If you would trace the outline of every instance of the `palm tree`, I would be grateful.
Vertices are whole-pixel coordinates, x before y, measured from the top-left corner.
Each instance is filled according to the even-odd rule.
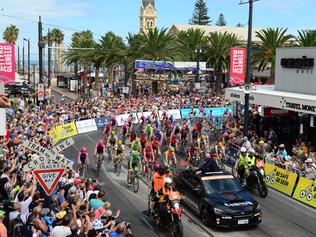
[[[113,70],[115,66],[121,64],[123,61],[125,56],[125,52],[126,47],[121,37],[116,35],[112,32],[110,31],[105,34],[105,35],[101,37],[100,42],[101,50],[101,54],[98,59],[103,61],[104,65],[107,69],[108,74],[109,78],[112,82],[112,89],[114,93],[114,83]]]
[[[156,28],[154,30],[150,30],[146,35],[146,33],[142,33],[143,40],[143,44],[140,46],[139,51],[141,54],[143,59],[146,59],[156,61],[160,60],[163,61],[174,61],[177,55],[175,39],[174,35],[173,35],[164,28],[160,30]],[[154,93],[158,93],[158,82],[152,82],[152,85]]]
[[[61,70],[61,58],[62,60],[61,53],[61,48],[60,48],[64,40],[64,34],[60,29],[56,28],[53,28],[51,32],[51,40],[54,44],[55,50],[55,66],[54,70],[58,72],[62,71]]]
[[[190,29],[186,31],[180,31],[177,35],[178,50],[181,56],[181,60],[188,61],[192,61],[196,59],[196,53],[195,51],[197,47],[203,47],[205,46],[207,42],[204,31],[200,29]]]
[[[84,70],[83,81],[83,93],[84,95],[86,90],[87,74],[88,68],[92,62],[93,60],[91,50],[91,48],[94,48],[95,44],[93,37],[93,33],[89,30],[86,31],[76,32],[72,35],[72,39],[71,48],[68,50],[66,52],[63,56],[63,61],[69,65],[72,64],[78,65],[79,64],[83,65]]]
[[[257,44],[257,52],[254,53],[253,58],[254,56],[254,61],[258,66],[258,70],[263,71],[270,65],[270,78],[269,82],[274,85],[275,73],[275,63],[276,49],[278,48],[290,46],[290,41],[294,36],[287,34],[287,29],[279,28],[274,29],[272,28],[268,28],[256,32],[256,36],[261,40],[260,44]]]
[[[15,42],[16,42],[18,38],[19,30],[16,26],[11,24],[10,26],[7,26],[3,33],[3,38],[6,42],[15,44]]]
[[[300,46],[301,47],[309,47],[316,46],[316,31],[309,31],[301,30],[303,31],[298,31],[298,37],[296,39],[296,45]]]
[[[208,37],[208,44],[204,50],[206,56],[207,62],[212,64],[214,69],[214,73],[217,77],[216,84],[216,95],[220,95],[221,92],[222,78],[223,73],[229,69],[230,57],[230,49],[233,47],[237,47],[241,45],[241,41],[236,34],[224,32],[225,33],[219,32],[211,32]]]

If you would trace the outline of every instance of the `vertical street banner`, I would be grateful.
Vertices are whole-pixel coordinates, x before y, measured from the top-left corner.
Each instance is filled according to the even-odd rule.
[[[15,45],[11,43],[2,43],[4,42],[0,43],[0,81],[4,82],[4,84],[14,84],[15,82]]]
[[[245,80],[246,57],[246,49],[244,48],[231,48],[230,61],[230,84],[235,85],[240,85],[244,84]]]
[[[44,101],[44,91],[45,93],[44,84],[42,83],[38,83],[38,100],[40,101]]]

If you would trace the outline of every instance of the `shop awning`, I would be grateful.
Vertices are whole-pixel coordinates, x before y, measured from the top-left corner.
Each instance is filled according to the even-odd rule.
[[[255,86],[250,93],[250,103],[253,104],[271,107],[283,109],[290,110],[298,112],[312,114],[316,115],[316,95],[310,95],[304,94],[279,91],[274,90],[274,85],[263,85],[261,86]],[[244,89],[241,87],[234,87],[230,88],[225,88],[225,98],[231,101],[244,102]]]

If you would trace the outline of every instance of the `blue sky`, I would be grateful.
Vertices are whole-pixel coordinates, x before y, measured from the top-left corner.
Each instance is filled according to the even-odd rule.
[[[139,30],[139,11],[141,0],[0,0],[0,33],[10,23],[17,25],[20,30],[20,36],[17,44],[22,47],[23,37],[29,37],[31,40],[32,50],[34,54],[32,58],[36,57],[37,33],[37,26],[36,22],[11,18],[3,15],[13,16],[30,20],[37,21],[38,15],[42,15],[43,22],[61,26],[65,34],[65,41],[67,45],[70,41],[71,34],[75,31],[84,30],[89,29],[93,31],[96,39],[106,32],[110,30],[123,37],[129,32],[133,32],[137,33]],[[316,17],[314,13],[316,8],[316,0],[261,0],[255,3],[254,14],[254,28],[275,27],[284,27],[289,28],[289,33],[296,34],[297,29],[316,29]],[[191,16],[193,11],[195,0],[156,0],[156,7],[158,11],[158,27],[169,27],[173,24],[178,23],[187,23]],[[243,24],[247,23],[248,17],[248,5],[237,5],[241,0],[206,0],[209,10],[209,15],[212,19],[214,24],[222,11],[229,26],[234,26],[239,22]],[[44,31],[54,26],[44,25]]]

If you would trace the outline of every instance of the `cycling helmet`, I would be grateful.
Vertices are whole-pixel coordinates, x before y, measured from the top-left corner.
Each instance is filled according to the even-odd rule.
[[[164,179],[164,184],[172,184],[172,179],[169,177],[168,177]]]
[[[175,150],[176,149],[172,146],[169,147],[169,148],[171,152],[174,152]]]
[[[111,134],[114,135],[117,133],[113,130],[112,132],[111,130]]]
[[[155,172],[159,172],[161,167],[159,163],[155,163],[154,168]]]
[[[121,145],[122,145],[122,140],[118,140],[118,144]]]
[[[240,151],[243,153],[244,153],[248,150],[244,147],[241,147]]]
[[[87,150],[87,149],[84,145],[81,149],[82,152],[86,152]]]

